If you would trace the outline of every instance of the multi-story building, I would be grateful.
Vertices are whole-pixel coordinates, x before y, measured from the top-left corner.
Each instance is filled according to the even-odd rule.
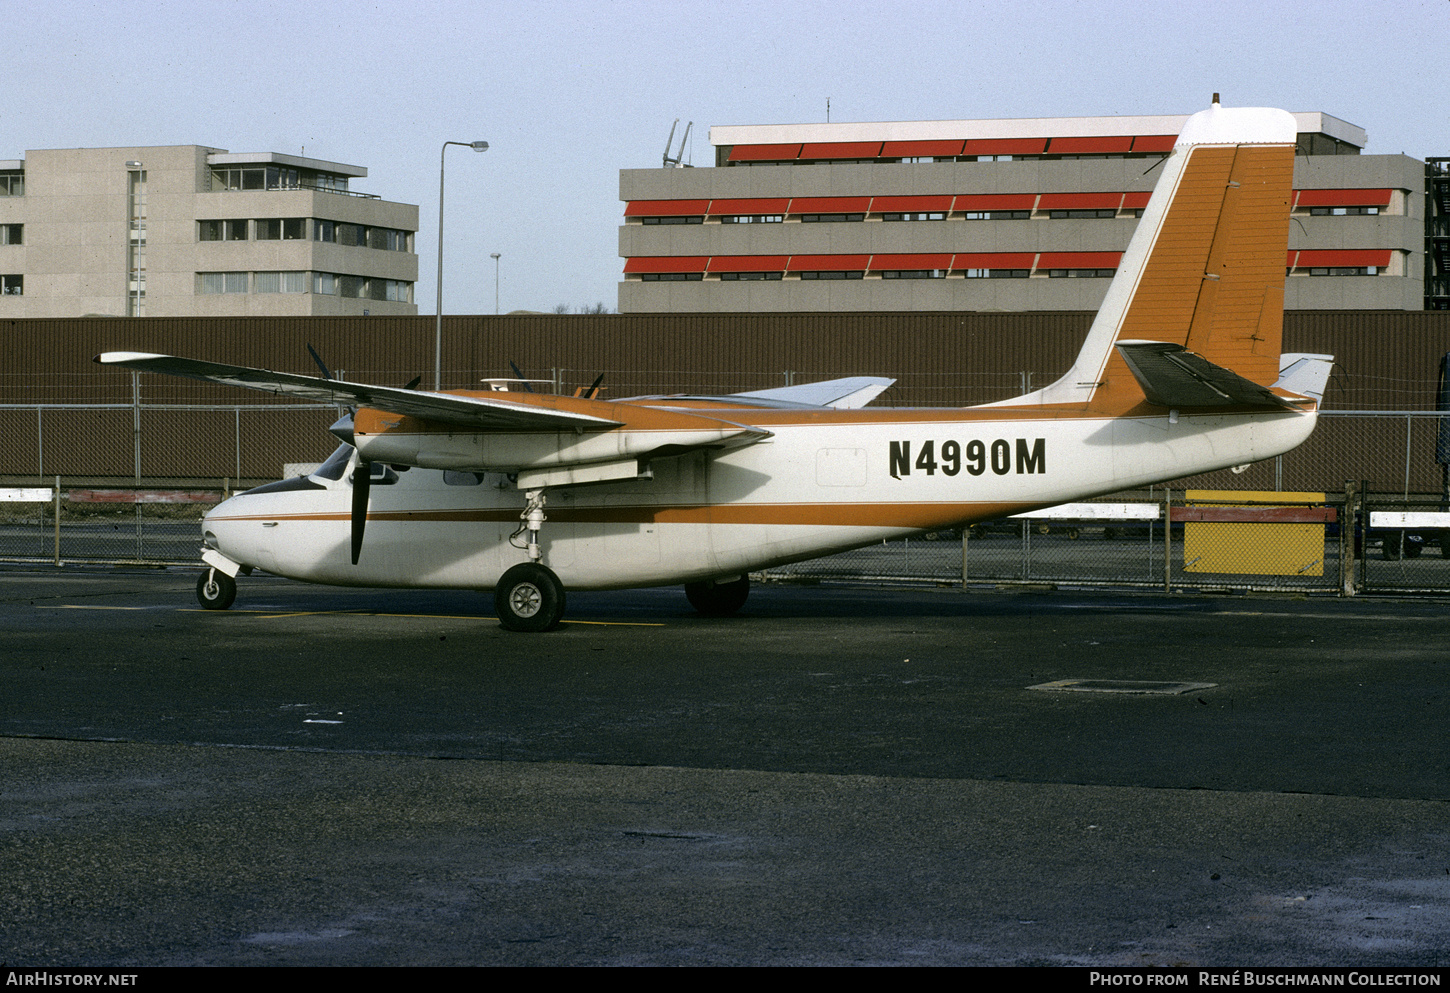
[[[618,290],[620,312],[949,311],[1057,311],[1097,309],[1156,180],[1156,166],[1169,151],[1187,116],[1169,116],[713,127],[714,167],[623,170],[619,181],[625,216],[618,238],[625,271]],[[1365,131],[1327,114],[1299,113],[1293,214],[1286,265],[1285,306],[1291,310],[1344,309],[1421,310],[1425,305],[1425,164],[1406,155],[1364,155]]]
[[[419,266],[413,245],[419,209],[350,190],[350,181],[367,175],[364,167],[277,153],[235,154],[218,148],[175,146],[26,151],[24,160],[0,160],[0,317],[316,315],[414,315],[413,292]]]

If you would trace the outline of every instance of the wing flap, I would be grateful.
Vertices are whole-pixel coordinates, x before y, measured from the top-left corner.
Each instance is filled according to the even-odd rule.
[[[1175,343],[1137,340],[1121,340],[1115,345],[1150,403],[1171,408],[1239,407],[1299,410],[1301,404],[1279,396],[1268,388],[1213,363]]]
[[[132,352],[110,352],[95,356],[95,363],[112,365],[335,404],[350,404],[478,430],[521,431],[578,428],[585,430],[607,430],[621,425],[621,421],[579,412],[547,408],[523,402],[368,385],[148,353]]]

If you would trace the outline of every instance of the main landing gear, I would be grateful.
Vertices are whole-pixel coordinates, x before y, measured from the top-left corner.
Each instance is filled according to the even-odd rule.
[[[729,581],[713,580],[686,584],[684,588],[686,596],[692,606],[701,614],[708,617],[721,617],[733,615],[744,605],[749,593],[749,576],[743,575]]]
[[[233,578],[215,568],[209,568],[200,575],[196,587],[197,598],[201,606],[208,610],[226,610],[233,604],[237,593],[237,585]]]
[[[520,516],[521,525],[510,537],[510,543],[526,550],[530,561],[513,566],[504,572],[494,589],[494,606],[502,626],[508,630],[523,632],[543,632],[553,630],[561,621],[565,607],[565,592],[562,584],[554,572],[542,564],[542,550],[539,544],[539,533],[546,519],[544,509],[546,498],[543,489],[527,490],[525,507]],[[519,545],[516,540],[527,532],[527,544]]]
[[[494,590],[495,609],[503,627],[508,630],[523,632],[543,632],[552,630],[560,624],[565,608],[565,591],[559,579],[550,569],[536,562],[528,562],[513,566],[504,573]]]

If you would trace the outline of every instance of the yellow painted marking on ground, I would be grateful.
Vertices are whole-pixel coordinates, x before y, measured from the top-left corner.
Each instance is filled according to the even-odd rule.
[[[63,604],[58,606],[63,609],[83,609],[106,610],[144,610],[149,609],[144,607],[126,606],[90,605],[81,605]]]
[[[561,624],[574,624],[608,626],[667,626],[662,622],[620,622],[598,621],[574,620],[563,620]]]

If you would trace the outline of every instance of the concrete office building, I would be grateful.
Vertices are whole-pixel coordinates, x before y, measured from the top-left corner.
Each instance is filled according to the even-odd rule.
[[[349,183],[368,174],[364,167],[277,153],[233,154],[219,148],[176,146],[26,151],[24,160],[0,160],[0,317],[171,316],[416,315],[412,292],[419,268],[413,243],[418,221],[418,207],[352,191]]]
[[[620,312],[959,311],[1076,311],[1097,309],[1156,180],[1156,164],[1168,153],[1187,116],[1163,116],[713,127],[714,168],[624,169],[619,182],[625,217],[618,236],[624,271],[618,298]],[[1406,155],[1363,155],[1364,130],[1323,113],[1298,113],[1299,150],[1286,272],[1286,307],[1291,310],[1348,309],[1422,310],[1425,306],[1425,164]]]

